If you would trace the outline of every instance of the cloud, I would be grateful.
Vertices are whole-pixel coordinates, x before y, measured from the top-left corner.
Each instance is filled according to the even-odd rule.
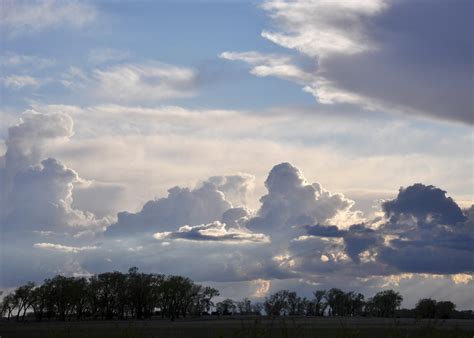
[[[257,214],[256,218],[249,220],[248,225],[249,229],[260,232],[268,233],[275,237],[283,236],[285,240],[296,237],[296,234],[302,231],[301,226],[317,223],[324,224],[339,213],[346,213],[350,214],[350,208],[353,206],[354,202],[345,198],[342,194],[334,194],[326,190],[319,183],[309,184],[300,171],[300,170],[289,163],[282,163],[273,167],[268,176],[265,185],[269,193],[260,199],[262,204]]]
[[[98,220],[93,214],[72,208],[72,192],[75,184],[81,180],[77,173],[54,158],[43,158],[47,147],[56,142],[70,137],[73,133],[73,121],[68,115],[62,113],[44,114],[33,111],[27,111],[19,124],[8,129],[7,148],[5,155],[1,158],[0,179],[2,186],[1,196],[0,221],[4,234],[8,234],[26,230],[71,231],[75,232],[87,230],[99,229],[107,224],[107,219]]]
[[[33,110],[29,110],[23,113],[19,124],[8,128],[8,137],[6,141],[7,149],[5,156],[5,166],[8,171],[25,169],[29,166],[38,163],[44,156],[45,149],[49,144],[63,140],[72,136],[73,132],[73,121],[69,115],[61,113],[43,114]]]
[[[27,112],[19,124],[10,128],[5,156],[0,159],[2,176],[7,163],[11,171],[9,195],[3,200],[10,203],[0,219],[5,244],[0,248],[5,263],[2,267],[1,285],[16,285],[27,280],[40,280],[57,273],[84,274],[115,270],[123,271],[135,265],[146,271],[186,275],[196,280],[217,283],[253,284],[255,280],[269,281],[265,292],[290,287],[309,293],[316,287],[344,286],[372,293],[388,283],[407,283],[405,275],[410,274],[415,288],[424,283],[432,285],[442,278],[444,286],[465,292],[473,283],[462,275],[472,275],[472,232],[474,209],[464,210],[460,219],[457,205],[444,191],[433,186],[416,185],[401,189],[398,196],[385,202],[376,219],[364,219],[351,200],[317,183],[309,183],[299,168],[286,162],[274,166],[268,173],[261,203],[252,211],[248,205],[248,196],[262,179],[262,175],[236,174],[209,176],[215,168],[190,173],[189,164],[199,159],[205,164],[209,148],[201,147],[206,134],[201,127],[205,122],[220,117],[225,125],[235,126],[236,112],[196,112],[179,109],[136,109],[111,105],[90,109],[74,107],[55,107],[51,113]],[[96,116],[102,112],[100,125],[107,131],[107,120],[116,122],[131,111],[154,134],[151,121],[157,118],[161,125],[173,121],[189,121],[188,130],[199,130],[199,137],[183,140],[193,144],[189,156],[181,156],[181,165],[172,165],[174,172],[182,182],[200,182],[196,186],[172,188],[165,197],[147,201],[139,211],[120,212],[115,223],[101,219],[106,207],[93,208],[93,204],[116,203],[110,198],[121,191],[114,183],[87,181],[79,176],[87,166],[76,166],[82,162],[105,164],[105,155],[115,157],[116,167],[125,170],[115,178],[108,165],[101,167],[110,182],[121,180],[130,169],[123,165],[127,153],[151,158],[162,152],[174,154],[167,147],[174,137],[165,134],[153,149],[142,153],[138,145],[145,143],[148,147],[153,139],[141,135],[134,140],[124,136],[126,148],[112,139],[109,150],[101,150],[99,141],[90,142],[90,149],[98,152],[96,158],[77,144],[91,129],[83,122],[90,116]],[[151,195],[168,181],[151,186],[155,176],[161,179],[166,169],[166,161],[160,160],[160,166],[139,164],[139,168],[149,167],[140,177],[148,186]],[[336,168],[347,162],[332,162],[318,152],[307,152],[307,158]],[[87,155],[76,162],[67,157],[64,163],[56,159],[75,152]],[[277,158],[293,152],[295,148],[276,148]],[[224,156],[222,162],[226,172],[237,165]],[[308,176],[322,171],[318,166],[304,170]],[[63,111],[81,117],[74,125],[70,116],[56,111]],[[246,151],[254,155],[255,143],[249,143]],[[200,181],[191,175],[203,174],[210,179]],[[235,143],[240,134],[236,132],[228,142]],[[388,162],[382,160],[376,164],[377,171]],[[257,151],[271,152],[272,147],[263,147]],[[187,130],[178,130],[179,139],[184,139],[179,133],[190,134]],[[90,170],[86,177],[97,177]],[[221,130],[227,134],[230,128]]]
[[[211,183],[215,184],[218,190],[223,192],[227,199],[234,205],[246,205],[246,198],[249,191],[253,189],[255,177],[252,175],[244,173],[238,173],[240,174],[232,175],[214,176],[210,177],[207,181]]]
[[[7,67],[16,68],[28,66],[28,67],[41,68],[46,68],[55,65],[55,60],[34,55],[19,54],[14,52],[6,52],[0,56],[0,63],[3,67]]]
[[[302,85],[304,90],[314,96],[318,102],[325,104],[349,104],[371,110],[423,116],[473,124],[472,108],[474,103],[472,93],[473,44],[470,32],[470,14],[474,9],[470,1],[458,1],[454,7],[440,0],[430,4],[428,11],[425,2],[375,0],[366,2],[328,1],[296,1],[268,0],[261,6],[273,20],[273,31],[264,30],[261,36],[276,44],[299,53],[299,59],[288,56],[250,52],[241,53],[225,52],[220,56],[230,60],[241,60],[252,66],[251,73],[258,76],[275,76]]]
[[[474,272],[474,249],[473,223],[470,209],[463,213],[456,203],[442,190],[433,186],[427,186],[419,183],[405,188],[401,188],[397,197],[381,204],[386,216],[383,221],[375,220],[366,224],[359,224],[353,225],[346,230],[341,230],[337,227],[316,225],[306,227],[308,235],[329,239],[334,238],[343,239],[344,250],[351,259],[363,270],[365,265],[371,265],[376,262],[387,267],[370,273],[383,275],[387,272],[393,273],[393,269],[400,273],[462,274]]]
[[[35,32],[44,30],[49,28],[61,26],[81,27],[95,19],[97,15],[96,9],[92,6],[86,3],[77,1],[37,0],[33,1],[15,1],[7,0],[2,2],[1,25],[12,35],[28,32]]]
[[[62,73],[59,82],[65,87],[94,99],[107,100],[107,102],[150,104],[173,98],[185,98],[194,96],[198,84],[196,80],[196,71],[190,68],[177,66],[155,61],[149,61],[142,63],[120,63],[115,65],[98,68],[88,71],[72,66],[66,71]],[[98,55],[102,52],[98,52],[90,60],[99,63],[99,59],[104,59],[100,62],[105,62],[105,57],[110,62],[110,55]],[[113,106],[109,104],[104,106]]]
[[[295,61],[289,56],[274,54],[264,54],[256,52],[224,52],[220,54],[220,58],[232,61],[242,61],[252,66],[250,73],[256,76],[261,77],[274,76],[286,80],[295,82],[301,84],[305,84],[312,81],[313,77],[311,73],[295,64]]]
[[[293,2],[277,0],[265,2],[262,6],[282,30],[278,32],[263,31],[262,36],[275,43],[291,49],[295,49],[310,56],[321,58],[340,53],[349,54],[356,54],[373,48],[364,24],[364,19],[378,14],[387,7],[384,0],[377,0],[364,2],[330,1],[299,1]]]
[[[182,188],[177,186],[168,190],[168,196],[166,197],[147,202],[143,207],[141,211],[137,213],[131,213],[125,212],[119,213],[117,223],[113,224],[107,229],[106,234],[112,236],[121,236],[141,232],[153,233],[159,231],[173,230],[180,226],[206,224],[220,219],[224,212],[232,207],[231,203],[227,201],[223,192],[218,190],[218,186],[211,182],[205,181],[202,185],[194,189]]]
[[[47,243],[41,242],[43,243],[36,243],[33,245],[36,249],[37,248],[56,251],[68,253],[77,253],[83,251],[85,251],[94,250],[98,248],[95,246],[91,246],[77,247],[61,245],[62,244]]]
[[[239,229],[244,228],[246,223],[252,216],[252,212],[248,209],[244,207],[238,207],[236,208],[231,208],[226,211],[222,214],[221,221],[223,223],[229,228],[235,228]]]
[[[21,89],[25,87],[31,87],[36,88],[40,86],[42,82],[38,79],[34,77],[26,75],[9,75],[3,78],[3,82],[4,86],[14,89]]]
[[[98,49],[93,49],[89,51],[88,56],[88,62],[94,64],[99,64],[106,63],[112,61],[121,61],[126,59],[131,56],[131,52],[128,50],[122,50],[110,48],[96,48]]]
[[[251,232],[233,228],[227,229],[226,224],[218,221],[212,222],[212,223],[194,226],[190,226],[186,225],[181,227],[175,232],[158,232],[153,235],[156,240],[167,240],[176,239],[196,241],[217,241],[227,243],[269,243],[269,238],[262,234],[251,233]]]
[[[397,222],[400,218],[412,216],[419,221],[431,222],[434,221],[444,224],[448,224],[452,225],[466,220],[466,218],[461,210],[451,197],[446,197],[446,192],[431,185],[428,186],[418,183],[404,189],[401,188],[396,199],[391,201],[387,201],[382,204],[383,211],[385,212],[392,222]]]
[[[338,237],[342,237],[348,232],[345,230],[340,230],[337,226],[331,225],[326,226],[318,225],[308,225],[307,227],[306,225],[307,232],[309,235],[329,238],[333,237],[340,238]]]
[[[152,62],[145,64],[125,64],[95,71],[92,76],[97,85],[94,92],[97,96],[124,102],[150,102],[177,97],[188,97],[193,96],[196,77],[195,72],[189,68],[179,67],[157,62]]]
[[[40,165],[31,167],[16,174],[13,181],[11,192],[7,195],[5,208],[7,213],[4,221],[6,225],[5,232],[16,231],[22,229],[54,230],[63,229],[74,231],[83,230],[100,224],[93,214],[71,208],[72,200],[72,191],[75,183],[80,180],[76,172],[66,167],[55,159],[49,158],[42,161]]]

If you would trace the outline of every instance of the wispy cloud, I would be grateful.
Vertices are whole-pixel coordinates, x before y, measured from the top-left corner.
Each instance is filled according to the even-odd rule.
[[[124,50],[109,48],[100,48],[98,49],[93,49],[89,51],[88,56],[88,62],[94,64],[100,64],[112,61],[121,61],[126,59],[131,56],[131,52],[128,50]]]
[[[33,246],[36,248],[45,249],[62,252],[69,253],[78,253],[84,251],[96,250],[98,246],[83,246],[81,247],[69,246],[58,244],[42,242],[43,243],[35,243]]]
[[[27,32],[35,32],[62,25],[74,27],[81,27],[95,19],[97,15],[96,9],[91,5],[83,2],[75,1],[42,0],[28,1],[18,0],[20,1],[2,0],[1,25],[5,27],[10,34],[14,35]]]
[[[31,87],[35,88],[39,87],[42,83],[40,79],[31,76],[25,75],[10,75],[3,78],[3,82],[5,86],[14,89],[21,89],[25,87]]]
[[[36,68],[44,68],[49,67],[55,64],[55,60],[34,55],[19,54],[12,52],[6,52],[0,56],[0,64],[4,67],[24,67],[26,66]]]
[[[104,97],[114,99],[121,101],[158,101],[162,99],[176,97],[188,97],[193,95],[196,75],[192,69],[170,65],[162,63],[153,62],[148,64],[127,64],[101,70],[95,70],[93,76],[97,83],[97,88],[96,95]]]
[[[155,61],[154,62],[123,64],[102,68],[96,68],[90,73],[76,67],[70,67],[68,71],[62,74],[61,83],[65,86],[74,90],[79,90],[84,92],[93,97],[109,100],[109,102],[125,102],[144,103],[157,102],[165,99],[174,98],[192,97],[195,93],[197,84],[196,77],[196,72],[190,68],[176,66]]]

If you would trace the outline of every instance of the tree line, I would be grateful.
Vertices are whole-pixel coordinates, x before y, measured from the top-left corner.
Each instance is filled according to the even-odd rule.
[[[472,311],[455,311],[456,305],[449,301],[438,301],[431,299],[420,299],[414,309],[399,309],[404,297],[392,290],[381,291],[366,300],[364,295],[353,291],[347,292],[337,288],[326,290],[315,290],[311,298],[301,297],[295,292],[284,289],[266,297],[263,302],[252,302],[248,297],[238,302],[228,298],[216,303],[212,300],[219,295],[219,291],[211,287],[197,284],[187,277],[140,273],[137,268],[131,268],[127,273],[109,272],[87,277],[67,277],[59,275],[45,281],[40,285],[30,282],[17,288],[5,296],[0,304],[1,317],[21,321],[31,314],[38,321],[55,319],[59,321],[89,319],[143,319],[159,316],[173,320],[188,316],[219,315],[223,316],[240,315],[298,316],[363,316],[386,317],[447,318],[473,318]]]
[[[23,320],[28,312],[33,312],[35,319],[39,321],[45,319],[57,319],[63,321],[73,319],[79,320],[84,318],[101,319],[122,319],[133,318],[137,319],[152,318],[158,307],[161,316],[172,320],[192,314],[201,314],[205,312],[209,312],[214,305],[211,299],[219,295],[219,291],[210,287],[204,287],[194,283],[191,279],[180,276],[166,276],[159,274],[152,274],[140,273],[137,268],[131,268],[126,274],[119,272],[108,272],[88,277],[66,277],[59,275],[50,279],[46,279],[42,285],[38,286],[31,282],[19,287],[3,298],[0,309],[2,317],[9,318],[13,317],[17,320]]]

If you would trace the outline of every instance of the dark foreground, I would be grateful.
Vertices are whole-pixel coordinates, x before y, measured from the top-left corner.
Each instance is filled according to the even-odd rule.
[[[70,338],[81,337],[93,338],[118,337],[177,337],[181,338],[228,337],[327,337],[359,337],[382,338],[397,337],[403,338],[416,337],[467,337],[472,338],[474,334],[474,320],[424,320],[402,319],[358,318],[310,318],[306,317],[272,319],[264,317],[222,318],[188,319],[171,322],[167,320],[123,321],[82,321],[60,322],[28,322],[24,323],[10,322],[0,322],[0,338],[19,337],[31,338],[44,337],[66,337]]]

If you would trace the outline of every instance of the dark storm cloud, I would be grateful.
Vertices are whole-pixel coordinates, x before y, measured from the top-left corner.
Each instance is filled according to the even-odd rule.
[[[361,253],[366,253],[379,263],[395,269],[399,272],[433,273],[440,274],[470,273],[474,272],[474,220],[472,216],[471,208],[463,213],[459,207],[451,198],[446,196],[446,192],[431,185],[427,186],[419,183],[405,188],[401,188],[397,197],[382,204],[385,215],[385,221],[377,227],[371,227],[370,223],[353,225],[346,230],[342,230],[334,226],[323,226],[317,225],[307,227],[307,233],[313,236],[329,238],[342,238],[344,242],[344,250],[354,263],[364,265],[361,261]]]
[[[466,217],[464,216],[462,211],[452,198],[446,196],[446,192],[431,185],[427,186],[419,183],[400,190],[397,198],[391,201],[384,202],[382,205],[383,210],[391,221],[395,222],[402,217],[408,215],[416,217],[419,220],[425,220],[432,217],[442,224],[455,224],[459,222],[465,221]]]
[[[451,2],[439,0],[397,1],[389,2],[389,7],[373,18],[372,22],[368,22],[369,36],[377,48],[355,55],[336,55],[324,60],[321,66],[321,74],[333,81],[337,87],[380,102],[387,108],[399,108],[401,112],[411,110],[415,113],[437,118],[459,121],[470,124],[474,124],[474,45],[472,20],[474,11],[474,2],[465,0],[459,0]]]
[[[446,1],[440,0],[429,0],[411,1],[407,0],[339,1],[302,1],[266,0],[262,6],[273,21],[272,31],[264,30],[262,36],[278,45],[299,52],[307,62],[301,62],[298,58],[288,55],[263,54],[256,52],[225,52],[220,55],[223,59],[243,61],[250,65],[252,74],[260,77],[273,76],[297,83],[323,104],[349,104],[376,111],[401,113],[474,124],[474,55],[473,22],[474,2],[467,0]]]
[[[314,225],[312,226],[306,226],[306,229],[308,234],[313,236],[326,237],[334,237],[339,238],[344,236],[344,235],[348,232],[344,230],[340,230],[337,226],[332,225],[326,226],[318,225]]]

